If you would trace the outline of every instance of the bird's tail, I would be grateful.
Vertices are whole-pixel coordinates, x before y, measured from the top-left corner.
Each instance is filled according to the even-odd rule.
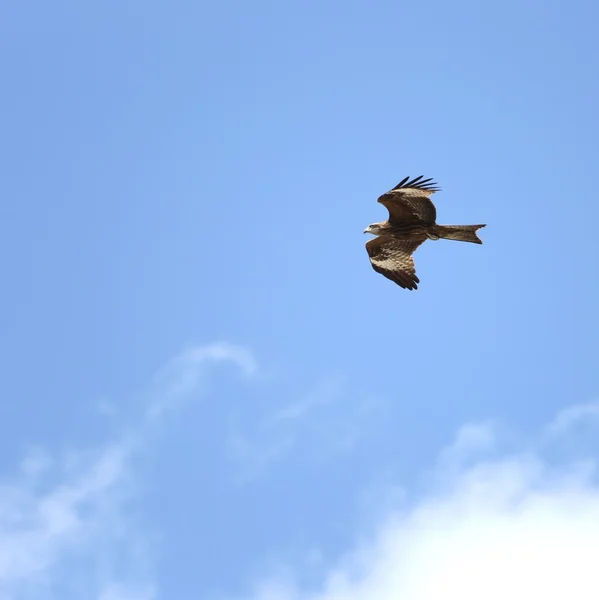
[[[478,236],[476,232],[477,230],[486,226],[486,224],[479,224],[475,225],[437,225],[435,232],[440,238],[461,241],[482,244],[482,240]]]

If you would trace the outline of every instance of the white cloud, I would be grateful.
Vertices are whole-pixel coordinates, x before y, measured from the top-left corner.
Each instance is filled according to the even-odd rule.
[[[550,436],[559,436],[567,433],[575,426],[582,423],[595,421],[599,420],[599,403],[582,404],[575,405],[560,412],[554,421],[547,427],[547,434]]]
[[[545,433],[568,435],[574,422],[597,415],[593,405],[563,412],[534,440],[527,440],[527,447],[517,452],[501,452],[501,438],[491,424],[469,425],[458,432],[455,443],[441,453],[435,476],[426,496],[394,509],[382,519],[377,535],[348,554],[330,570],[317,590],[303,590],[289,581],[288,575],[261,583],[251,597],[255,600],[437,600],[444,598],[467,600],[528,600],[539,598],[546,600],[596,600],[599,596],[597,561],[599,554],[599,486],[596,480],[596,454],[592,449],[578,460],[560,464],[543,457]]]
[[[226,343],[216,343],[212,345],[188,348],[166,364],[156,374],[147,413],[147,418],[155,418],[167,410],[177,407],[179,402],[197,392],[201,379],[205,372],[205,368],[211,364],[226,362],[233,364],[248,376],[255,374],[257,370],[257,364],[252,354],[246,349],[240,346]]]
[[[227,441],[229,457],[237,465],[236,483],[243,484],[253,481],[262,475],[270,468],[293,455],[295,459],[317,462],[325,461],[354,449],[358,442],[376,432],[376,425],[382,417],[382,405],[377,399],[350,388],[344,377],[332,373],[304,392],[299,392],[295,389],[287,393],[276,394],[271,405],[254,407],[251,415],[234,425]]]
[[[44,598],[41,582],[53,586],[63,567],[63,561],[75,553],[81,561],[96,552],[95,545],[112,536],[118,536],[118,505],[123,494],[127,492],[126,476],[129,449],[125,441],[112,444],[91,453],[71,453],[70,460],[59,461],[43,455],[39,449],[21,462],[21,474],[11,481],[3,480],[0,490],[0,597],[16,599],[37,588],[34,598]],[[42,476],[51,483],[42,486]]]
[[[302,420],[312,413],[335,402],[340,396],[343,389],[343,382],[339,376],[325,378],[317,387],[310,391],[298,400],[288,403],[265,418],[264,422],[264,426],[268,428],[275,427],[285,422]]]
[[[51,598],[81,598],[103,600],[153,600],[157,594],[150,572],[143,534],[135,528],[128,516],[128,503],[140,489],[135,477],[135,461],[153,439],[149,432],[150,423],[165,409],[177,407],[182,400],[196,394],[206,365],[215,362],[230,362],[250,375],[257,369],[252,356],[242,348],[224,344],[190,348],[160,370],[140,417],[127,428],[123,436],[95,449],[70,449],[60,456],[51,456],[41,448],[34,448],[22,461],[16,476],[0,475],[0,600],[45,600]],[[115,573],[127,573],[125,580]]]

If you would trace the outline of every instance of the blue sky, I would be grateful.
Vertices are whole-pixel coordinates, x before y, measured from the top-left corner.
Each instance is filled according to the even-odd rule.
[[[599,379],[596,173],[599,162],[599,47],[594,33],[599,11],[591,1],[483,4],[470,2],[161,2],[8,2],[0,20],[0,61],[4,92],[0,98],[2,324],[3,401],[0,405],[0,599],[90,598],[96,600],[421,600],[445,596],[530,598],[531,589],[545,597],[596,598],[599,591],[589,555],[598,552],[599,485],[595,476]],[[443,241],[425,243],[415,254],[419,291],[404,291],[370,269],[362,229],[387,215],[375,198],[409,174],[436,180],[443,190],[434,196],[441,224],[485,223],[482,246]],[[477,559],[479,577],[464,568]]]

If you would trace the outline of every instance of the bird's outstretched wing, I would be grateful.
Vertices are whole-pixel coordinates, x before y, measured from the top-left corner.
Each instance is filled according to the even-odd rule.
[[[440,189],[429,179],[422,180],[422,175],[409,181],[409,177],[405,178],[395,187],[379,197],[377,201],[384,205],[389,210],[389,222],[394,223],[414,223],[431,224],[436,221],[436,209],[429,197]]]
[[[389,235],[382,235],[367,242],[366,247],[373,269],[386,277],[401,287],[410,290],[416,290],[419,279],[416,275],[412,253],[426,240],[426,236],[419,239],[401,240]]]

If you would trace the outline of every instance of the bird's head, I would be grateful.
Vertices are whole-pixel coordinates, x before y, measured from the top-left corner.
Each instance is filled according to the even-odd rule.
[[[364,231],[364,233],[367,233],[373,235],[381,235],[385,230],[382,223],[376,223],[369,225]]]

